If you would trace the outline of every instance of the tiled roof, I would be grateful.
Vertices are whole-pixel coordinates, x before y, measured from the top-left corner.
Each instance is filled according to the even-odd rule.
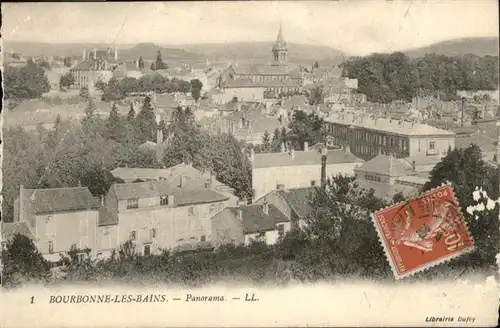
[[[236,75],[289,75],[289,71],[288,67],[284,66],[261,65],[251,65],[249,66],[231,66],[233,69]]]
[[[400,135],[413,136],[442,135],[447,135],[452,136],[456,134],[454,132],[436,128],[426,124],[414,123],[394,120],[383,118],[371,119],[368,115],[355,117],[353,118],[353,113],[347,113],[343,115],[341,114],[331,115],[325,118],[325,122],[329,122],[378,131],[387,132]]]
[[[180,180],[175,177],[169,180],[155,181],[151,181],[132,183],[126,183],[114,184],[113,187],[118,199],[121,200],[139,198],[144,198],[153,197],[172,194],[179,188]]]
[[[124,168],[120,167],[110,171],[114,177],[118,177],[125,180],[148,179],[157,179],[160,177],[164,177],[166,178],[171,176],[171,172],[170,169],[141,168]]]
[[[277,117],[263,116],[264,117],[259,117],[255,119],[250,119],[251,129],[240,129],[235,132],[234,131],[234,135],[238,137],[242,137],[247,136],[251,134],[256,134],[263,133],[266,131],[271,135],[278,127],[278,129],[282,127]]]
[[[356,169],[359,171],[386,175],[394,177],[395,176],[401,176],[406,175],[412,171],[411,164],[403,160],[400,160],[388,155],[379,155],[368,161]]]
[[[405,196],[412,196],[418,194],[419,189],[411,186],[401,185],[396,184],[394,185],[385,184],[385,183],[362,180],[361,181],[357,181],[358,187],[364,189],[368,191],[373,188],[374,192],[374,195],[379,198],[388,199],[392,199],[393,196],[401,191]]]
[[[98,226],[105,226],[114,225],[118,224],[118,216],[113,214],[106,206],[103,206],[99,208]]]
[[[317,187],[310,187],[308,188],[296,188],[292,189],[280,190],[276,191],[291,207],[296,213],[301,218],[306,216],[314,210],[310,202],[312,197],[317,191]]]
[[[308,99],[304,95],[300,95],[298,96],[293,96],[290,98],[284,98],[283,102],[281,105],[284,109],[288,110],[292,110],[294,107],[308,105]]]
[[[33,235],[29,229],[26,223],[27,222],[2,222],[1,225],[1,229],[2,241],[10,241],[16,234],[20,234],[25,236],[32,240],[34,240],[35,239]]]
[[[92,70],[94,66],[93,61],[89,60],[86,60],[79,62],[77,65],[71,68],[72,72],[74,70]]]
[[[288,222],[289,220],[284,214],[271,204],[268,204],[268,214],[265,214],[263,210],[263,205],[259,204],[255,204],[251,205],[248,205],[237,208],[228,208],[237,218],[239,208],[242,212],[243,231],[245,234],[269,231],[270,230],[274,230],[277,223]]]
[[[91,194],[87,187],[78,187],[74,188],[41,189],[24,189],[24,194],[25,200],[31,203],[36,214],[52,213],[81,210],[98,209],[100,205],[98,201]]]
[[[306,165],[321,165],[321,155],[319,151],[295,151],[294,158],[292,156],[289,152],[279,153],[267,153],[255,154],[253,165],[254,168],[261,168],[285,166]],[[333,151],[329,151],[327,157],[327,165],[333,164],[352,163],[363,163],[364,161],[351,153],[343,150],[337,150]]]
[[[224,201],[229,199],[229,197],[223,195],[213,190],[209,189],[197,189],[199,190],[185,191],[179,192],[175,194],[175,199],[174,201],[176,205],[181,206],[189,205],[194,204],[198,204],[218,202]]]

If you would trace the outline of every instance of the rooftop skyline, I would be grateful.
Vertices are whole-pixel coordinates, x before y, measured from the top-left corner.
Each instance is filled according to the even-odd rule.
[[[469,37],[498,37],[498,6],[495,0],[471,1],[467,0],[447,1],[367,1],[346,2],[286,2],[178,2],[162,3],[158,2],[106,3],[12,3],[2,4],[3,16],[2,35],[8,41],[30,41],[56,43],[93,43],[122,44],[152,42],[163,45],[263,41],[274,42],[281,22],[285,40],[289,43],[296,43],[329,46],[349,54],[363,55],[375,52],[389,52],[424,46],[441,41]]]

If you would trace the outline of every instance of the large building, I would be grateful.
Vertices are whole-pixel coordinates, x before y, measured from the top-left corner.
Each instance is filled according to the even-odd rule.
[[[335,113],[325,117],[325,129],[328,134],[337,144],[350,146],[352,153],[361,159],[368,160],[381,154],[392,155],[398,158],[421,155],[429,156],[433,156],[446,154],[449,148],[455,148],[455,133],[451,131],[441,129],[425,124],[382,118],[371,117],[362,113]]]
[[[322,154],[317,150],[309,150],[307,143],[304,146],[304,151],[297,151],[293,149],[286,151],[283,144],[281,153],[270,153],[250,154],[250,159],[252,166],[252,187],[254,191],[254,199],[258,199],[272,191],[281,188],[302,188],[320,185],[322,172]],[[327,177],[339,174],[353,176],[355,168],[363,164],[365,162],[351,153],[347,148],[343,150],[330,150],[327,154],[325,166],[325,172]]]
[[[109,217],[100,218],[117,225],[117,244],[121,245],[128,241],[132,241],[138,254],[147,255],[162,249],[195,248],[199,246],[206,247],[211,245],[211,227],[210,218],[225,208],[228,204],[229,197],[224,195],[209,187],[200,189],[197,184],[190,181],[185,181],[181,175],[166,181],[154,181],[119,184],[113,184],[105,198],[105,207]]]
[[[14,223],[6,229],[16,232],[22,233],[34,241],[37,248],[46,259],[52,262],[60,261],[62,255],[69,251],[73,245],[79,250],[90,249],[90,256],[96,257],[98,251],[95,245],[96,230],[99,214],[99,202],[92,195],[86,187],[47,189],[26,189],[21,184],[19,197],[14,202]]]
[[[281,26],[280,27],[277,38],[272,50],[273,59],[271,65],[249,65],[251,66],[230,65],[228,69],[223,72],[219,78],[218,85],[220,89],[228,92],[235,96],[240,93],[248,97],[255,98],[245,100],[256,100],[262,96],[267,99],[276,98],[281,94],[300,92],[302,84],[302,78],[298,71],[289,70],[288,61],[288,47],[284,39]]]
[[[97,50],[95,47],[92,51],[87,52],[84,48],[81,61],[70,70],[75,79],[74,87],[77,88],[87,87],[91,90],[93,90],[96,82],[100,81],[107,83],[113,76],[113,71],[122,63],[118,57],[118,51],[115,47],[114,52],[110,49],[104,50]]]

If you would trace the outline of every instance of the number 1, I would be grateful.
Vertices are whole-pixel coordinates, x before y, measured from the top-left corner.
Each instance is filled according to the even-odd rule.
[[[31,304],[35,303],[34,302],[34,296],[31,296]]]

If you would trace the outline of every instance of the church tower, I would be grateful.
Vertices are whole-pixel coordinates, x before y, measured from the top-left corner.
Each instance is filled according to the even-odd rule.
[[[276,41],[272,49],[273,55],[273,65],[278,65],[282,66],[287,65],[287,56],[288,52],[287,45],[283,37],[282,28],[281,23],[279,29],[279,30]]]

